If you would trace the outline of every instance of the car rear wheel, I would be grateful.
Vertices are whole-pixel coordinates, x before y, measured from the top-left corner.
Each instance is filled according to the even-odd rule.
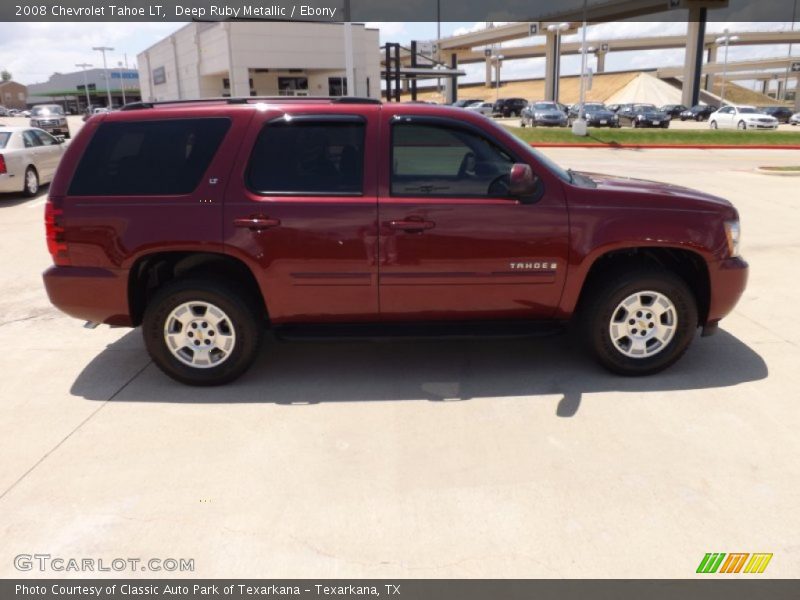
[[[694,337],[698,324],[698,313],[694,295],[682,279],[668,271],[643,269],[621,273],[607,280],[605,284],[591,291],[593,299],[585,308],[583,319],[585,337],[595,357],[606,368],[621,375],[646,375],[658,372],[672,365],[684,354]]]
[[[171,378],[188,385],[209,386],[225,384],[241,376],[251,366],[259,348],[263,328],[256,302],[234,291],[224,284],[200,279],[187,279],[173,282],[160,289],[148,305],[144,315],[142,331],[146,347],[156,365]]]
[[[35,168],[30,165],[26,170],[25,175],[23,192],[26,197],[33,197],[39,192],[39,179],[38,174]]]

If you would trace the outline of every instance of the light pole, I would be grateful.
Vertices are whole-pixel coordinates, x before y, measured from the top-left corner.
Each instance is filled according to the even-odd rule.
[[[788,90],[789,76],[791,68],[791,62],[793,46],[790,42],[788,49],[788,56],[789,61],[787,65],[784,80],[782,101],[786,101],[786,95]],[[795,25],[797,10],[797,0],[794,0],[791,22],[791,31],[795,31]],[[795,90],[795,94],[800,93],[800,88]],[[779,99],[776,91],[776,100]]]
[[[722,36],[715,40],[715,44],[724,44],[725,48],[724,56],[723,75],[721,94],[721,104],[724,105],[725,101],[725,94],[727,74],[728,50],[730,42],[739,40],[739,37],[734,35],[730,35],[729,30],[725,29]]]
[[[500,54],[491,56],[493,60],[496,64],[496,95],[495,102],[499,101],[499,92],[501,79],[500,74],[502,60],[504,59],[504,55]]]
[[[555,75],[553,83],[554,89],[553,100],[558,102],[559,96],[560,70],[560,62],[561,58],[560,53],[560,41],[561,33],[569,29],[569,23],[561,23],[557,25],[553,24],[547,26],[547,30],[552,33],[555,33],[556,39],[556,47],[555,58],[556,64]]]
[[[88,81],[86,73],[86,67],[91,67],[94,65],[87,63],[81,63],[79,64],[75,64],[76,67],[82,68],[83,74],[85,94],[86,95],[87,109],[88,110],[91,104],[88,86]]]
[[[93,47],[92,50],[101,52],[103,56],[103,62],[104,74],[106,81],[106,85],[108,104],[108,108],[111,109],[112,103],[110,88],[110,83],[108,75],[107,65],[106,58],[106,52],[114,51],[114,48],[110,47],[101,46],[99,47]]]
[[[123,62],[118,60],[118,64],[120,75],[120,81],[122,96],[122,104],[124,105],[126,104],[125,85],[124,79],[125,73],[123,69]]]

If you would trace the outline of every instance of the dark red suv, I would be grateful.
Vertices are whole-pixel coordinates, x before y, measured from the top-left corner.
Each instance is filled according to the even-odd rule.
[[[43,276],[51,302],[68,314],[91,322],[130,327],[142,325],[146,347],[161,370],[182,383],[206,385],[226,383],[241,375],[254,360],[265,326],[283,335],[319,335],[509,331],[523,333],[578,318],[582,334],[602,364],[621,374],[650,374],[669,366],[683,354],[700,326],[707,335],[735,305],[745,287],[748,265],[738,256],[738,213],[727,200],[671,185],[564,170],[487,118],[454,108],[345,99],[252,99],[135,104],[89,120],[68,148],[52,184],[46,210],[47,241],[55,264]]]

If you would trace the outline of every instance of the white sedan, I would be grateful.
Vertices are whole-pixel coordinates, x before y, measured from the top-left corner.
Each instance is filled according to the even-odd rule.
[[[490,102],[481,102],[465,107],[465,109],[470,111],[477,112],[486,116],[490,117],[493,115],[493,111],[494,103]]]
[[[722,128],[743,130],[752,129],[763,129],[774,130],[778,128],[779,123],[777,119],[759,111],[754,106],[735,106],[729,105],[721,108],[709,116],[709,125],[711,129],[724,129]]]
[[[791,118],[789,120],[789,124],[793,126],[795,126],[800,125],[800,112],[796,112],[798,113],[793,114]]]
[[[64,151],[63,143],[41,129],[20,127],[0,127],[0,192],[22,193],[29,197],[38,194],[40,185],[51,182]]]

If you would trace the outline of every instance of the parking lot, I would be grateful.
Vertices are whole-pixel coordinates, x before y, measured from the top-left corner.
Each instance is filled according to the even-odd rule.
[[[628,380],[607,374],[582,354],[569,336],[523,340],[288,343],[268,339],[254,368],[234,385],[210,389],[187,388],[168,379],[150,363],[138,330],[88,329],[49,306],[39,275],[49,264],[42,218],[45,191],[34,199],[0,196],[0,457],[0,576],[20,576],[12,561],[20,552],[96,558],[193,558],[198,577],[624,577],[691,577],[706,552],[769,552],[775,555],[763,577],[797,577],[800,572],[800,409],[800,321],[796,317],[800,245],[798,179],[756,174],[757,165],[800,165],[798,151],[546,149],[547,155],[572,168],[669,181],[728,197],[741,210],[744,254],[751,264],[751,281],[742,301],[715,337],[698,339],[682,361],[662,375]]]

